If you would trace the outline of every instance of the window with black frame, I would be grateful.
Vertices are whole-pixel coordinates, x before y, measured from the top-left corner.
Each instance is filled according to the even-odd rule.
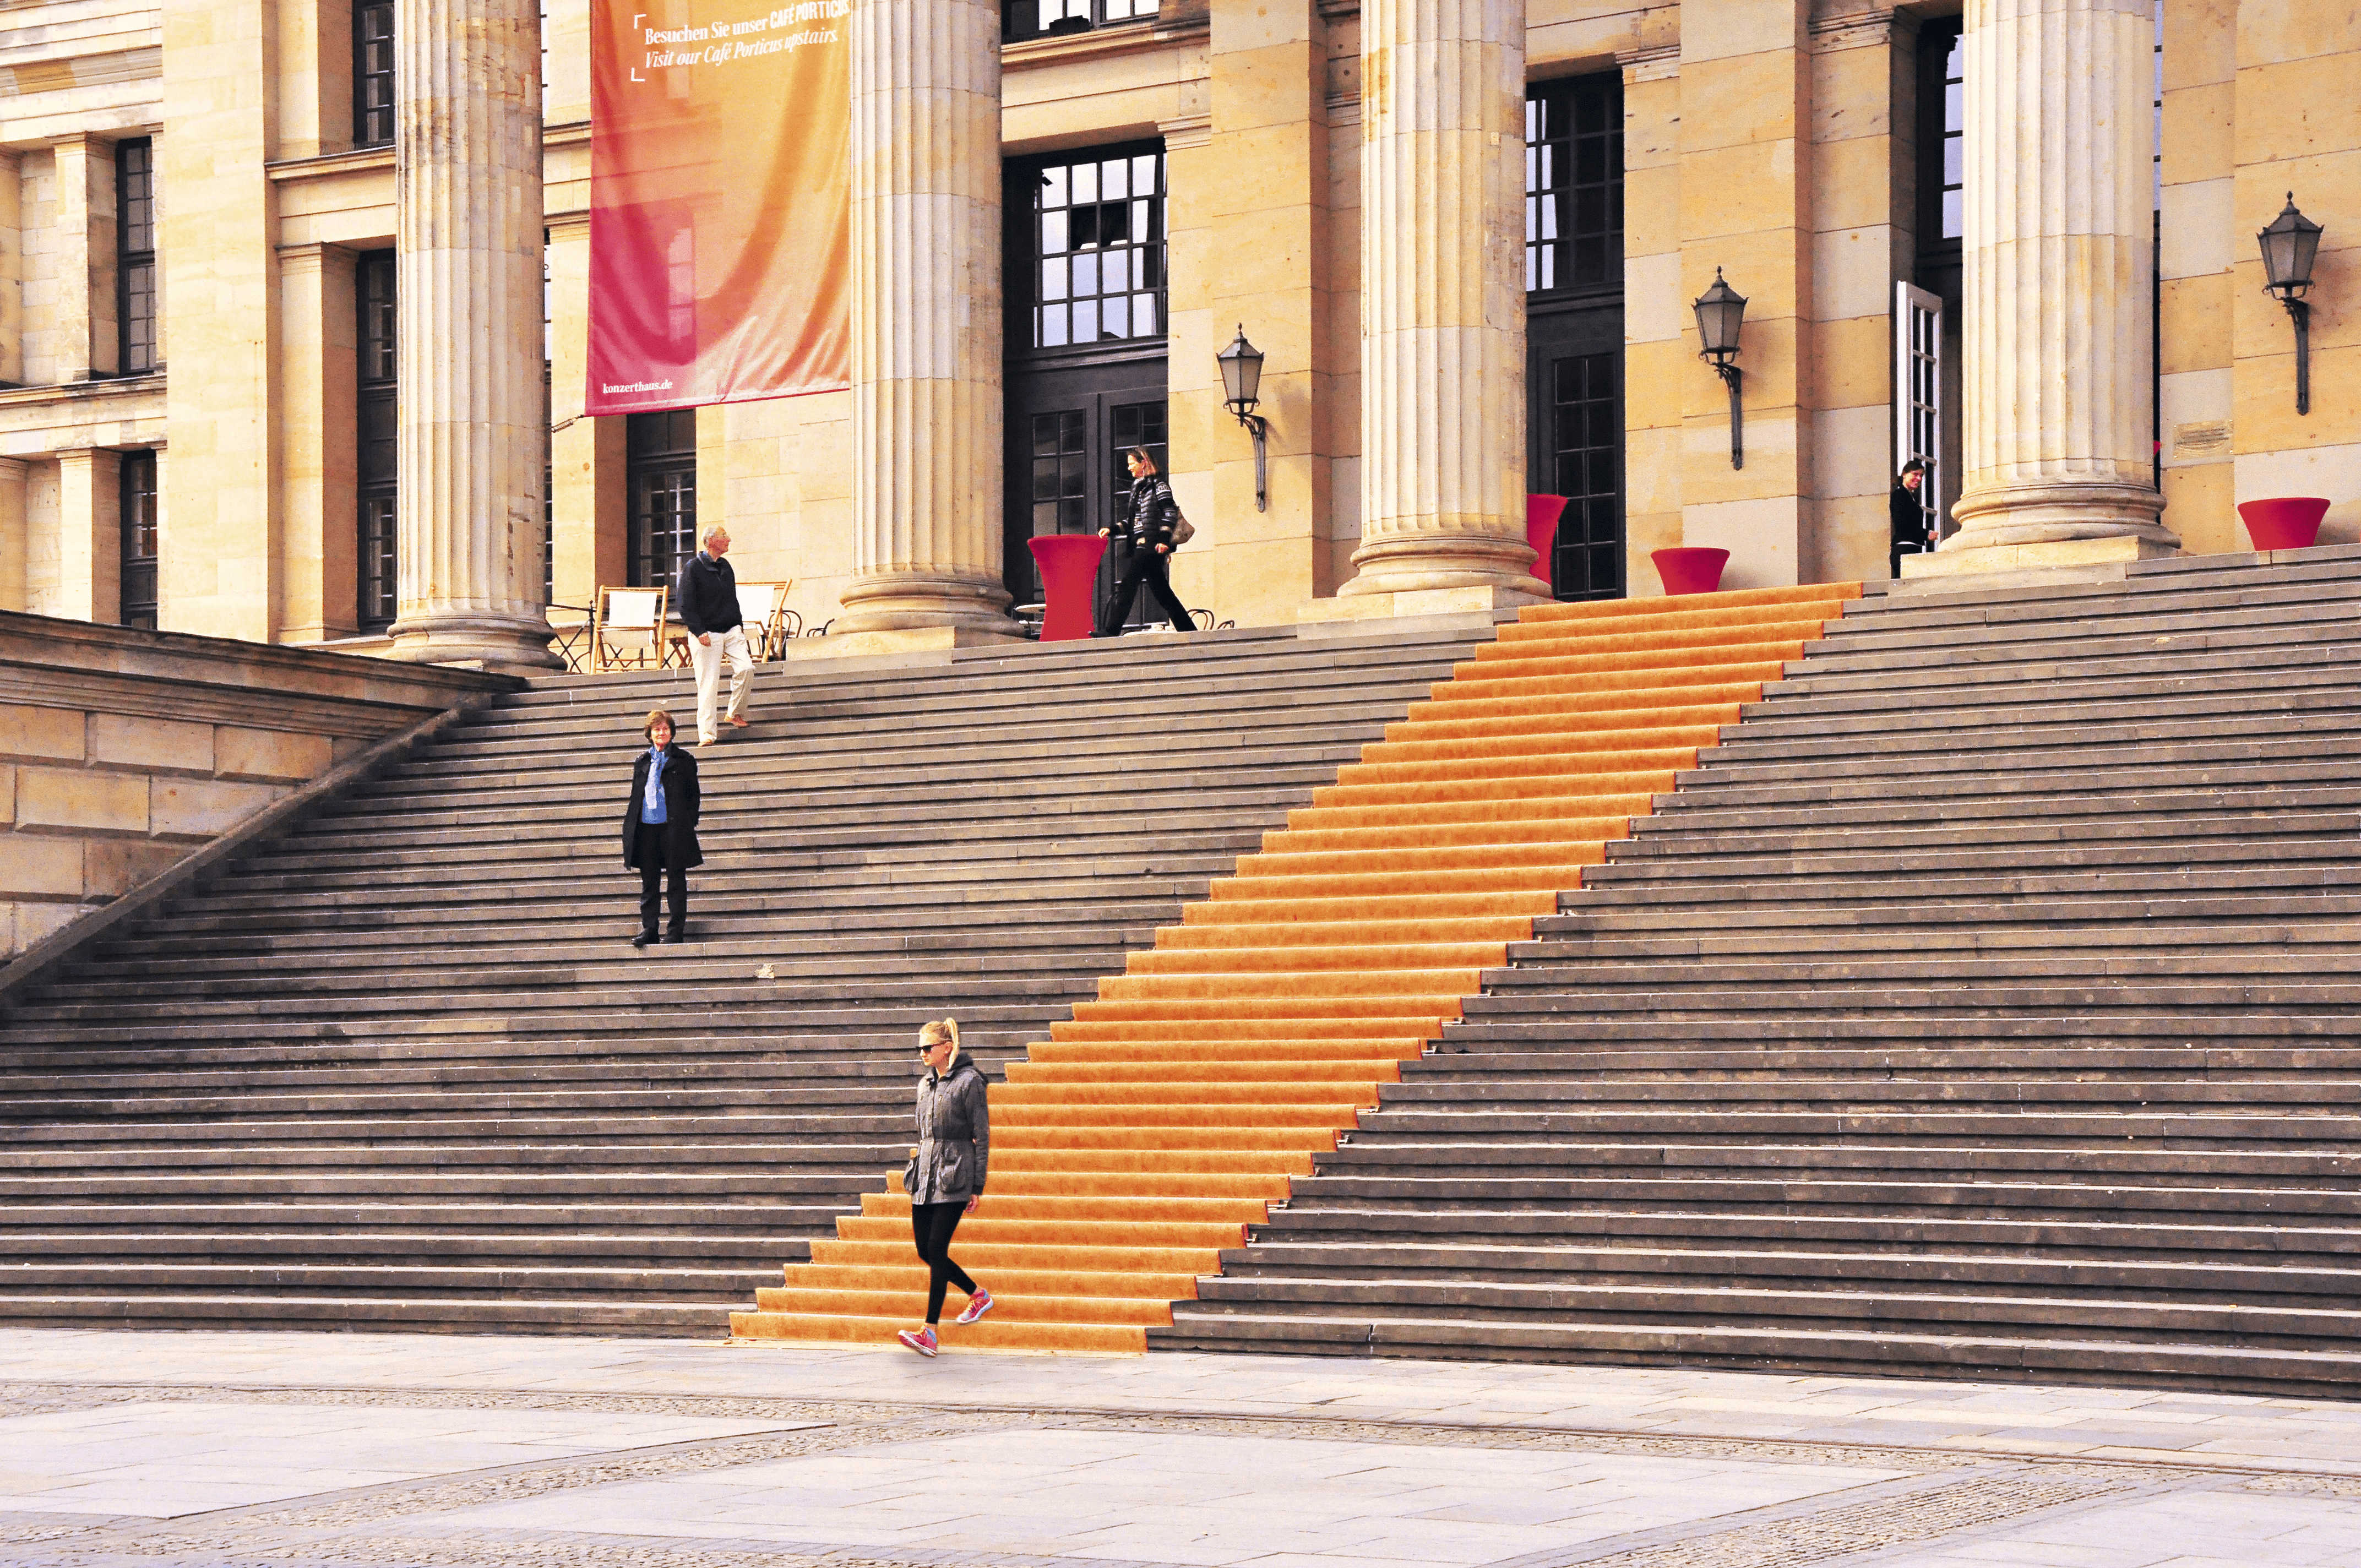
[[[1152,19],[1159,14],[1159,0],[1007,0],[1005,11],[1005,37],[1011,41],[1088,32],[1101,27]]]
[[[397,278],[395,254],[390,249],[362,254],[356,262],[356,292],[359,312],[357,390],[357,543],[358,572],[357,618],[361,630],[382,630],[395,620],[398,590]]]
[[[1561,599],[1616,598],[1625,594],[1622,417],[1623,173],[1621,82],[1619,73],[1603,73],[1534,83],[1526,103],[1526,230],[1529,361],[1529,489],[1565,498],[1551,563],[1537,565]]]
[[[159,357],[154,144],[150,138],[137,138],[118,143],[115,151],[117,208],[116,251],[118,288],[119,368],[123,375],[148,375],[161,367]]]
[[[356,148],[391,146],[396,133],[396,65],[394,47],[394,5],[391,0],[357,0],[353,12],[354,38],[354,139]]]
[[[627,426],[627,479],[629,500],[629,580],[632,587],[657,587],[673,583],[681,565],[698,549],[697,499],[697,421],[695,409],[630,415]]]
[[[123,453],[120,459],[120,531],[121,538],[120,621],[124,626],[151,630],[158,628],[159,591],[158,465],[156,453],[150,449]]]
[[[1052,163],[1041,168],[1032,212],[1035,295],[1030,345],[1038,350],[1165,339],[1165,158],[1159,150]]]

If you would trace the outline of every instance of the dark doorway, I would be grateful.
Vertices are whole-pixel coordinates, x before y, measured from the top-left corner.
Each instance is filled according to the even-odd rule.
[[[120,532],[121,536],[120,621],[124,626],[153,630],[158,629],[159,590],[158,464],[154,449],[124,452],[120,459]]]
[[[1550,578],[1559,599],[1620,598],[1625,590],[1622,381],[1623,162],[1620,74],[1604,73],[1532,84],[1527,100],[1528,488],[1568,497],[1552,563],[1535,569]]]
[[[397,266],[393,250],[364,252],[357,260],[357,296],[359,313],[357,399],[357,625],[364,632],[382,631],[394,621],[398,602],[398,497]]]
[[[1110,526],[1127,503],[1131,483],[1120,454],[1140,444],[1165,467],[1168,411],[1165,251],[1165,159],[1159,143],[1142,143],[1014,161],[1007,166],[1008,309],[1006,389],[1007,482],[1004,533],[1005,586],[1020,605],[1040,601],[1043,587],[1027,542],[1038,535],[1095,532]],[[1116,553],[1112,551],[1100,587],[1106,592]]]
[[[658,587],[672,584],[682,563],[698,549],[697,499],[697,416],[694,409],[627,416],[627,479],[629,500],[629,583],[635,587]]]

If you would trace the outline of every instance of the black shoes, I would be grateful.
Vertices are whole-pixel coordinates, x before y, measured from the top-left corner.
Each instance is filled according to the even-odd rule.
[[[643,948],[656,943],[660,939],[657,933],[652,930],[642,930],[631,938],[631,945],[635,948]]]

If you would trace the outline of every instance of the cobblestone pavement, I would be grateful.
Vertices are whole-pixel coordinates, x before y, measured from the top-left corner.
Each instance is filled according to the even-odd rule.
[[[306,1568],[341,1564],[529,1564],[549,1568],[1773,1568],[1827,1563],[1948,1568],[2361,1568],[2361,1405],[2238,1396],[1703,1372],[1166,1354],[1127,1358],[949,1355],[930,1364],[897,1352],[622,1341],[0,1330],[0,1564],[7,1568]]]

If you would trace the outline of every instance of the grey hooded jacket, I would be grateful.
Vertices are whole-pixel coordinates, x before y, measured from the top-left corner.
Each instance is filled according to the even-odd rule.
[[[913,1203],[963,1202],[985,1190],[990,1139],[986,1080],[979,1069],[962,1054],[939,1076],[929,1070],[920,1080],[916,1096],[919,1142],[905,1169],[905,1184]]]

